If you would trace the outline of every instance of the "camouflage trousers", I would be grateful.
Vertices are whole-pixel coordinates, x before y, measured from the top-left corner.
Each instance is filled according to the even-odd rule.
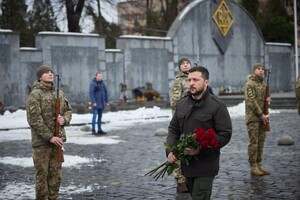
[[[179,168],[176,168],[173,172],[174,177],[175,175],[175,179],[177,183],[185,183],[186,181],[185,177],[182,175],[181,168],[181,162],[179,160],[176,162],[179,166]]]
[[[247,124],[247,129],[249,137],[248,151],[248,155],[249,159],[248,159],[250,166],[251,166],[256,163],[260,163],[262,161],[263,157],[263,151],[266,134],[264,130],[264,127],[262,122],[251,122]]]
[[[34,166],[36,171],[35,174],[35,185],[36,199],[39,200],[52,200],[57,199],[59,191],[61,180],[61,163],[57,162],[56,160],[57,152],[57,148],[54,146],[47,145],[43,146],[35,147],[33,149],[33,158]]]

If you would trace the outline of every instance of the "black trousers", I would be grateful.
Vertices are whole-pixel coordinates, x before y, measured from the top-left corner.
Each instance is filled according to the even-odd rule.
[[[212,189],[214,177],[195,177],[191,178],[187,177],[186,180],[187,180],[187,184],[189,191],[190,194],[192,198],[192,200],[210,200]]]

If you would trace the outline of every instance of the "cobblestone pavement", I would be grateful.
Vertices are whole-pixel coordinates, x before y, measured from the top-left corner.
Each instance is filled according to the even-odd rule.
[[[137,200],[143,199],[164,200],[189,200],[189,194],[177,194],[174,177],[170,176],[154,181],[152,177],[143,175],[166,160],[163,145],[165,137],[154,136],[154,132],[159,128],[167,128],[169,121],[163,121],[144,125],[135,124],[135,126],[121,130],[107,133],[110,135],[115,135],[125,142],[109,145],[100,144],[94,145],[78,145],[65,143],[69,155],[77,155],[83,157],[91,157],[95,159],[106,159],[102,162],[98,162],[78,168],[63,168],[62,186],[85,187],[90,189],[85,192],[75,193],[61,190],[59,199],[76,199],[122,200],[126,199]],[[248,136],[246,129],[244,117],[232,119],[233,125],[233,134],[232,139],[228,145],[222,149],[220,171],[214,182],[212,198],[218,200],[269,199],[300,199],[300,133],[300,119],[295,109],[271,114],[271,132],[267,133],[263,163],[266,168],[271,170],[271,176],[256,177],[250,176],[247,158],[247,150]],[[0,164],[0,195],[6,184],[15,181],[23,182],[34,185],[34,167],[26,168],[9,165]],[[29,157],[31,153],[30,141],[12,141],[0,143],[0,150],[1,156],[12,156]],[[277,146],[278,139],[286,134],[294,139],[296,145],[286,146]],[[11,197],[15,199],[21,197]]]

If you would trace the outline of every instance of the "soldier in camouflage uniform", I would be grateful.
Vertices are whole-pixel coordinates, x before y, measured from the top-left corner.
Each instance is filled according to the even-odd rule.
[[[296,83],[295,91],[296,95],[296,99],[297,103],[298,114],[300,115],[300,76],[298,76]]]
[[[57,146],[63,146],[63,144],[66,140],[66,136],[64,126],[69,124],[72,116],[72,109],[66,98],[65,94],[61,91],[59,92],[60,106],[60,113],[58,118],[56,119],[60,125],[60,137],[54,137],[55,127],[55,106],[57,91],[56,93],[53,81],[54,77],[52,69],[46,65],[42,65],[35,71],[38,79],[33,85],[26,104],[27,120],[31,128],[31,132],[33,152],[33,158],[34,166],[36,171],[35,176],[35,183],[36,199],[46,200],[51,199],[57,199],[61,180],[61,171],[62,163],[56,161],[57,153]]]
[[[191,64],[190,60],[186,57],[182,57],[178,62],[179,71],[176,76],[176,78],[170,89],[170,103],[172,111],[173,116],[174,115],[176,108],[177,103],[181,98],[187,94],[189,90],[188,77],[188,70],[190,69],[191,65]],[[177,184],[177,191],[180,192],[188,192],[188,189],[186,185],[186,181],[185,177],[181,174],[181,168],[176,168],[173,173],[175,177]],[[176,163],[180,165],[180,160]]]
[[[253,70],[253,74],[245,84],[244,89],[245,100],[246,116],[246,123],[249,137],[248,154],[249,160],[248,160],[251,167],[251,174],[259,176],[264,175],[268,175],[271,173],[267,170],[262,168],[261,164],[263,157],[263,151],[266,134],[264,130],[264,123],[267,123],[269,119],[268,115],[263,114],[263,110],[266,91],[266,85],[263,81],[264,72],[264,68],[263,64],[259,63],[254,65]],[[270,98],[267,98],[267,101],[270,102]]]
[[[174,114],[176,109],[177,102],[184,96],[186,95],[189,90],[188,79],[188,70],[190,69],[191,65],[191,63],[189,59],[185,57],[182,57],[178,62],[179,71],[176,76],[175,80],[172,85],[170,91],[170,103],[172,111],[172,114]]]

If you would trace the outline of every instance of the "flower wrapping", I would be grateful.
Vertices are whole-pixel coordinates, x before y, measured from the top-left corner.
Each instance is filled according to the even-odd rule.
[[[192,159],[197,159],[197,156],[193,156],[189,155],[188,147],[190,149],[197,149],[201,150],[207,148],[219,148],[219,144],[217,139],[216,138],[216,133],[214,129],[210,128],[206,130],[203,128],[196,128],[193,133],[187,134],[182,134],[176,145],[172,146],[168,145],[169,144],[164,143],[164,145],[168,151],[173,153],[178,160],[181,160],[181,162],[187,164],[185,165],[189,165],[189,161]],[[166,161],[159,166],[145,174],[145,176],[147,175],[152,176],[156,180],[159,178],[163,178],[166,173],[169,175],[175,170],[173,169],[179,168],[178,164],[174,163],[170,163]]]

